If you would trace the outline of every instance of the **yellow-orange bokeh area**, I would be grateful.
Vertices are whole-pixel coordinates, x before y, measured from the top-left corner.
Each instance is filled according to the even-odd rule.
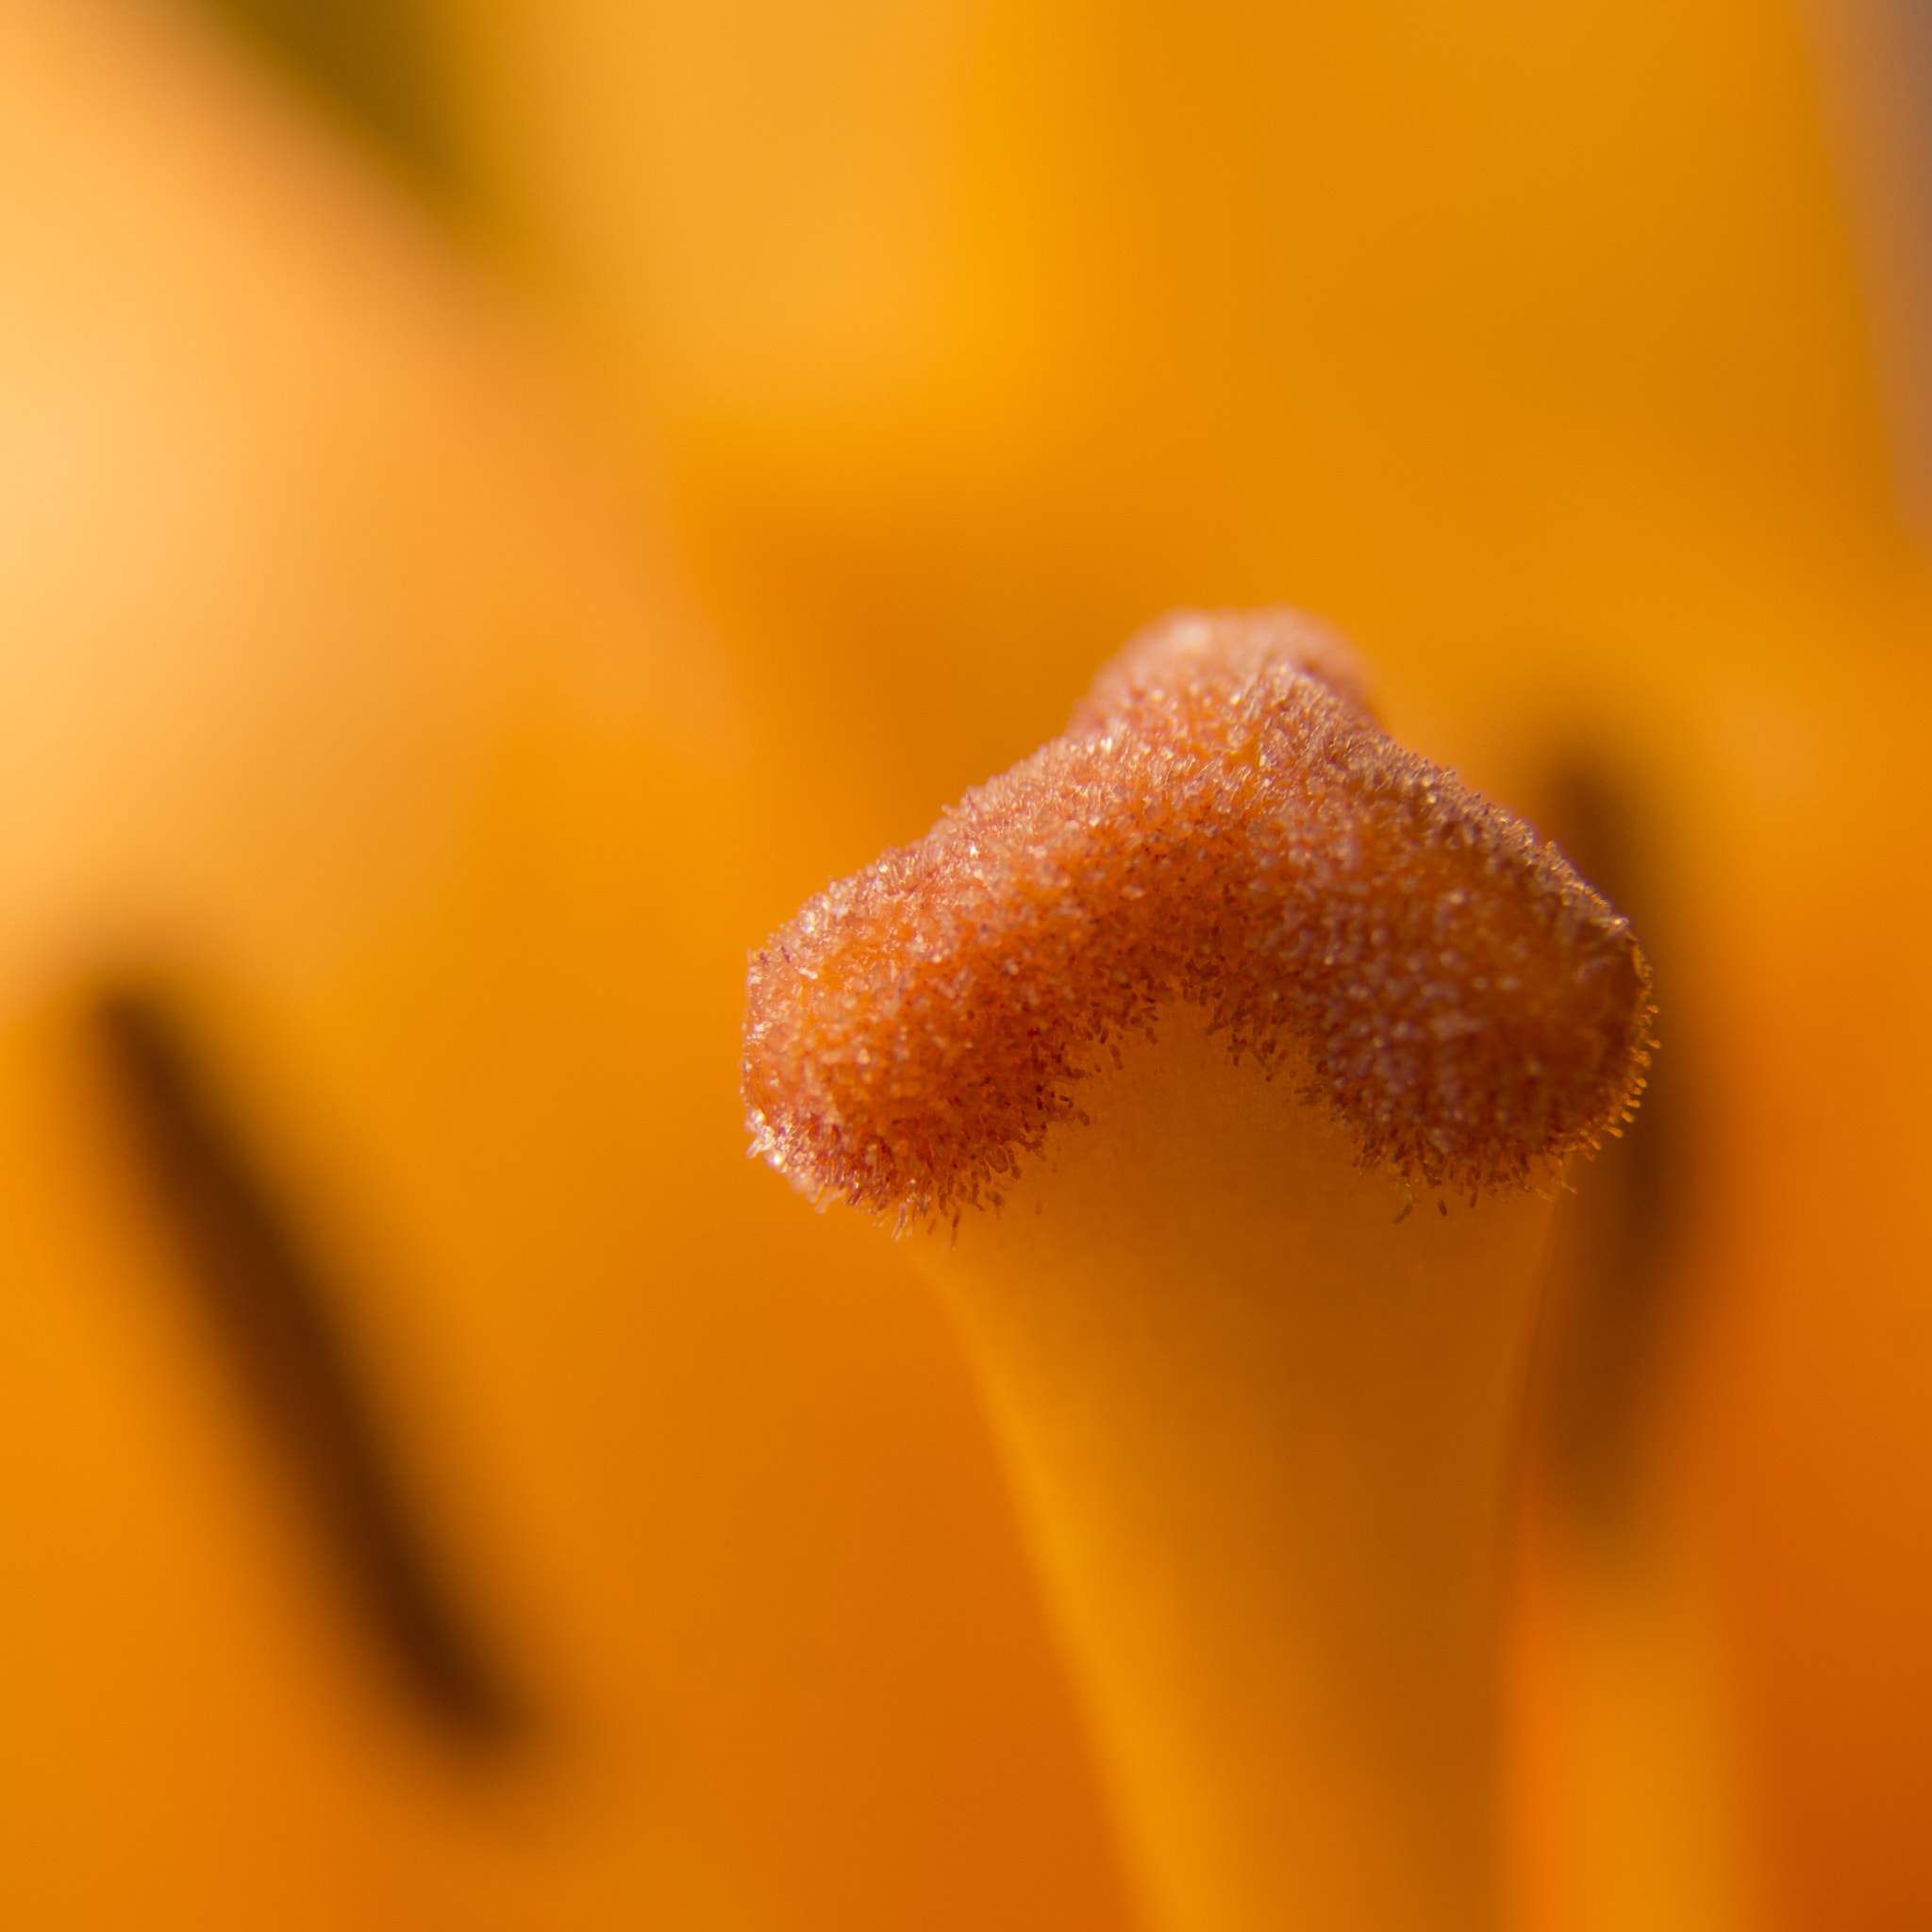
[[[20,3],[0,12],[0,420],[5,422],[5,1020],[0,1035],[8,1538],[1,1900],[9,1924],[854,1926],[1121,1924],[1118,1890],[1078,1739],[961,1375],[927,1305],[864,1244],[800,1219],[744,1162],[733,1069],[743,944],[808,889],[809,812],[757,790],[758,727],[726,658],[673,587],[643,508],[493,308],[403,208],[197,33],[165,13]],[[474,1763],[420,1723],[361,1633],[128,1160],[84,1008],[102,976],[133,973],[164,988],[223,1100],[343,1292],[342,1321],[453,1574],[536,1716],[528,1745]]]
[[[1157,8],[952,5],[517,6],[501,0],[449,9],[458,57],[468,52],[477,172],[526,248],[667,439],[688,534],[816,735],[864,751],[905,813],[932,809],[906,740],[947,759],[945,796],[1045,736],[1097,658],[1163,604],[1293,598],[1335,620],[1402,687],[1425,676],[1466,690],[1475,661],[1619,648],[1604,601],[1676,603],[1707,575],[1683,551],[1784,545],[1780,521],[1821,525],[1807,558],[1884,544],[1886,475],[1863,323],[1806,46],[1783,8],[1747,0],[1680,8],[1426,7]]]
[[[344,1923],[462,1911],[499,1924],[1114,1924],[1123,1913],[1077,1742],[957,1368],[916,1287],[741,1163],[730,1070],[741,950],[813,889],[1054,730],[1096,661],[1165,605],[1292,599],[1340,624],[1374,664],[1397,732],[1534,812],[1564,758],[1607,762],[1647,804],[1669,1054],[1695,1069],[1701,1136],[1674,1325],[1644,1409],[1634,1549],[1575,1560],[1541,1516],[1524,1664],[1533,1923],[1890,1924],[1926,1916],[1909,1815],[1932,1729],[1923,1336],[1924,1022],[1917,1001],[1925,585],[1903,520],[1816,36],[1774,0],[1298,8],[440,0],[474,223],[560,318],[632,443],[660,460],[704,620],[669,590],[634,497],[411,222],[157,17],[10,0],[0,125],[8,802],[5,1268],[19,1586],[8,1585],[8,1875],[45,1922]],[[245,1115],[337,1238],[461,1569],[558,1724],[526,1771],[472,1785],[387,1717],[109,1156],[73,1022],[76,974],[131,964],[172,970]]]

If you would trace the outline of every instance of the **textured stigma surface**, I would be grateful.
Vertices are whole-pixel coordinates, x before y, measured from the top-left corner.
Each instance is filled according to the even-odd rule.
[[[1291,612],[1173,616],[1138,638],[1103,672],[1064,736],[950,808],[927,835],[820,893],[750,961],[742,1079],[755,1149],[807,1193],[915,1221],[997,1200],[1000,1178],[1077,1108],[1076,1086],[1113,1041],[1183,1001],[1205,1008],[1234,1052],[1270,1065],[1288,1041],[1305,1052],[1313,1089],[1354,1131],[1364,1164],[1388,1164],[1417,1184],[1464,1190],[1520,1184],[1628,1115],[1646,1062],[1649,971],[1628,927],[1549,845],[1379,731],[1343,647]]]

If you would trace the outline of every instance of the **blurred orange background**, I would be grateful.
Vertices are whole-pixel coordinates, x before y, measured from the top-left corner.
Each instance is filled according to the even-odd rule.
[[[1524,1928],[1887,1927],[1932,1922],[1923,1794],[1932,1788],[1932,1289],[1917,1219],[1925,1174],[1922,742],[1927,719],[1926,119],[1932,52],[1902,0],[1194,7],[532,0],[0,0],[0,1428],[6,1443],[0,1907],[8,1925],[1109,1927],[1136,1923],[1097,1781],[966,1380],[937,1314],[881,1242],[810,1211],[741,1158],[735,1046],[743,952],[815,890],[1041,741],[1126,632],[1172,604],[1300,603],[1359,645],[1396,733],[1530,816],[1635,916],[1657,963],[1664,1047],[1646,1114],[1570,1204],[1534,1396],[1512,1629],[1512,1899]]]

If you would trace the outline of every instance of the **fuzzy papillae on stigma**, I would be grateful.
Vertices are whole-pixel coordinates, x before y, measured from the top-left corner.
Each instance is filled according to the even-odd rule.
[[[1178,613],[1139,636],[1101,673],[1065,734],[947,809],[931,831],[817,895],[750,960],[742,1083],[754,1149],[810,1196],[896,1217],[901,1226],[997,1202],[1002,1183],[1058,1123],[1079,1118],[1079,1087],[1124,1035],[1148,1032],[1175,1005],[1199,1007],[1237,1058],[1306,1069],[1304,1097],[1324,1102],[1354,1135],[1360,1158],[1421,1187],[1468,1192],[1528,1185],[1626,1120],[1641,1091],[1650,1041],[1649,969],[1626,922],[1523,824],[1390,739],[1375,724],[1347,649],[1294,612]]]

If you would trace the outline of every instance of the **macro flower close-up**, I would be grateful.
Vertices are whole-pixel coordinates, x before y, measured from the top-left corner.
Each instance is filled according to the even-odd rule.
[[[1194,8],[879,0],[0,0],[0,1923],[26,1931],[467,1926],[733,1932],[1882,1932],[1932,1923],[1932,1277],[1918,1220],[1928,1159],[1923,749],[1932,705],[1932,40],[1906,0],[1395,0]]]

